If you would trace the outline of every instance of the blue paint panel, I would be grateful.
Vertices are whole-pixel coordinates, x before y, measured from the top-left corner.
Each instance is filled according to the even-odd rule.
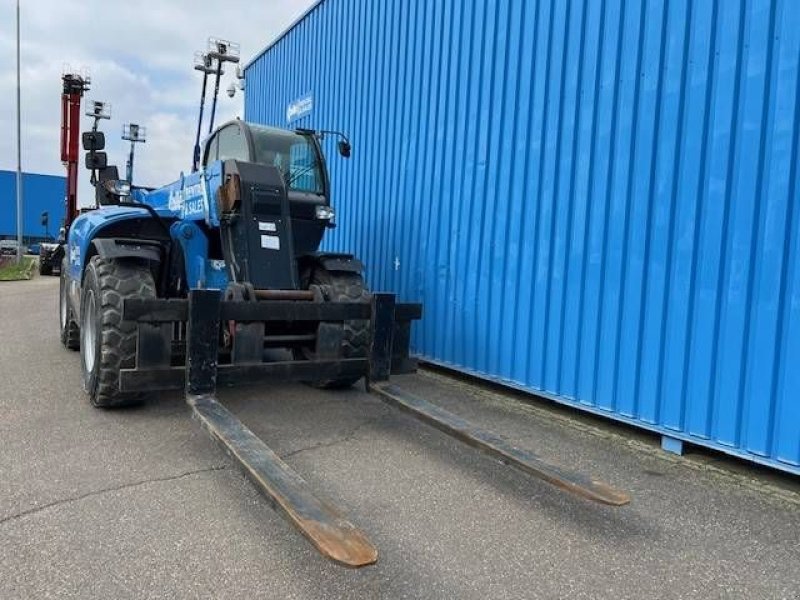
[[[779,314],[781,339],[779,349],[780,357],[773,382],[775,408],[771,431],[771,455],[782,461],[791,462],[800,452],[800,434],[797,430],[797,424],[800,420],[800,402],[797,402],[796,390],[800,389],[800,371],[797,367],[800,362],[800,255],[800,171],[800,133],[796,124],[800,118],[800,69],[797,61],[791,61],[790,49],[794,48],[796,57],[800,53],[798,49],[800,29],[795,27],[792,31],[784,30],[785,47],[781,55],[787,80],[794,79],[794,115],[789,120],[781,121],[781,128],[788,130],[793,129],[793,141],[788,154],[780,159],[785,162],[788,179],[788,212],[786,222],[787,231],[784,238],[786,255],[782,280],[785,287],[782,297],[782,309]],[[793,3],[785,6],[784,23],[797,23],[800,18],[800,5]]]
[[[325,140],[339,225],[326,243],[330,249],[353,251],[365,260],[370,285],[425,304],[425,319],[415,328],[413,345],[422,357],[691,442],[703,444],[800,474],[800,368],[800,186],[798,180],[800,113],[800,4],[787,0],[692,1],[688,0],[522,1],[324,0],[247,67],[246,117],[250,120],[284,127],[289,104],[310,93],[314,106],[291,125],[343,129],[353,139],[353,159],[343,162]]]
[[[744,406],[745,377],[748,349],[746,344],[751,325],[750,314],[752,291],[753,258],[757,244],[757,231],[761,214],[758,203],[765,152],[764,139],[768,132],[766,125],[769,106],[766,101],[769,88],[766,81],[768,61],[772,46],[769,42],[773,26],[774,4],[760,3],[746,15],[744,35],[749,39],[749,52],[744,61],[740,115],[741,134],[735,151],[730,196],[730,232],[727,242],[727,260],[723,282],[718,372],[719,381],[718,398],[721,408],[716,436],[721,443],[737,447],[745,445],[741,437]]]
[[[189,235],[198,234],[204,236],[194,223],[202,222],[213,228],[219,228],[219,216],[211,190],[217,190],[222,182],[223,161],[215,161],[204,169],[184,175],[178,180],[163,187],[150,191],[133,189],[132,196],[136,202],[150,205],[163,217],[183,220],[194,225],[187,230]],[[82,212],[70,226],[66,252],[70,262],[69,274],[72,279],[80,280],[94,239],[108,226],[124,221],[140,219],[147,214],[143,209],[129,206],[105,206],[100,209]],[[219,272],[216,262],[207,260],[208,239],[194,240],[188,244],[198,252],[185,252],[186,268],[191,284],[203,283],[224,289],[228,279],[224,272]],[[191,256],[202,256],[199,271],[196,264],[189,264]]]
[[[672,296],[687,296],[693,299],[691,314],[678,303],[671,306],[667,325],[668,349],[664,382],[669,382],[686,371],[683,386],[686,390],[687,428],[693,435],[708,438],[716,428],[719,404],[715,402],[716,379],[708,375],[716,370],[722,276],[731,188],[730,173],[737,132],[737,109],[739,98],[743,19],[739,7],[699,3],[695,8],[694,22],[700,26],[691,35],[690,45],[689,90],[686,100],[685,155],[699,157],[694,163],[683,159],[678,189],[691,190],[695,202],[680,206],[677,214],[682,224],[677,231]],[[681,397],[682,391],[665,387],[663,399],[666,407]],[[688,339],[692,341],[687,354],[684,350]],[[687,320],[683,329],[679,330],[685,313]],[[673,335],[674,331],[682,331],[684,337]],[[690,206],[694,214],[684,213]]]
[[[572,200],[574,204],[569,237],[566,241],[568,245],[567,270],[565,280],[565,294],[561,323],[564,330],[562,351],[559,363],[559,382],[563,395],[569,398],[578,398],[578,378],[579,374],[581,341],[583,337],[583,319],[569,318],[569,315],[581,315],[585,301],[586,251],[590,205],[592,171],[596,161],[592,141],[597,125],[597,92],[599,81],[600,48],[603,22],[602,5],[590,1],[586,7],[582,44],[578,52],[581,60],[580,91],[592,90],[593,101],[577,101],[576,125],[577,129],[575,145],[580,148],[589,148],[588,152],[576,153],[570,184]]]
[[[46,238],[45,231],[41,224],[41,214],[46,211],[49,215],[48,233],[52,237],[56,237],[64,217],[65,187],[65,177],[28,173],[22,173],[23,219],[23,231],[25,238],[42,239]],[[0,237],[16,237],[17,226],[16,171],[0,171]]]
[[[608,259],[605,249],[609,226],[608,212],[611,194],[609,176],[613,167],[614,143],[618,112],[615,108],[619,98],[620,81],[619,76],[621,64],[623,12],[619,1],[608,2],[604,8],[600,58],[601,80],[595,91],[598,115],[592,143],[590,150],[596,158],[591,186],[588,251],[583,259],[586,266],[584,310],[581,315],[583,337],[579,356],[580,372],[577,398],[586,405],[599,406],[598,383],[599,360],[601,352],[600,335],[602,304]]]
[[[685,284],[690,273],[689,265],[673,252],[676,232],[679,244],[686,244],[691,238],[691,229],[694,223],[694,205],[690,201],[682,205],[683,213],[676,213],[675,197],[681,148],[689,132],[683,127],[686,107],[683,91],[688,73],[687,59],[690,37],[688,10],[687,2],[673,2],[663,18],[662,49],[663,79],[660,83],[660,90],[656,124],[657,134],[654,138],[654,162],[647,195],[651,201],[649,227],[650,234],[645,241],[647,245],[646,272],[643,280],[641,317],[638,321],[640,328],[637,334],[641,347],[634,372],[639,380],[636,389],[640,403],[639,415],[647,414],[651,420],[656,422],[664,416],[662,405],[662,373],[664,353],[664,329],[669,308],[667,295],[671,284]],[[678,303],[673,306],[680,309],[683,305]]]

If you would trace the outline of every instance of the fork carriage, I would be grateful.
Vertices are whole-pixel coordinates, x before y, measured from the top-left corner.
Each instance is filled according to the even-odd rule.
[[[137,322],[138,334],[135,367],[120,370],[120,391],[126,393],[185,388],[190,393],[205,393],[215,391],[216,387],[258,383],[270,380],[293,381],[348,381],[364,377],[369,381],[384,381],[392,374],[412,373],[416,370],[417,361],[409,356],[410,322],[421,317],[421,304],[397,304],[393,294],[372,293],[370,303],[327,303],[284,298],[299,296],[296,291],[268,291],[263,295],[274,299],[246,301],[224,299],[222,291],[197,289],[189,292],[188,299],[129,299],[124,302],[123,319]],[[343,326],[345,321],[368,321],[370,345],[367,355],[362,357],[341,357]],[[312,358],[300,360],[281,360],[265,350],[272,348],[314,342],[317,349]],[[323,323],[330,326],[318,328],[316,334],[285,334],[287,323],[316,325]]]

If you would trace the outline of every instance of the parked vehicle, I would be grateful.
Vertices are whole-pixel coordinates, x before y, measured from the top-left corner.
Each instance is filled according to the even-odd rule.
[[[4,240],[0,240],[0,255],[16,255],[18,247],[18,241],[15,239],[6,239]],[[27,252],[27,248],[23,245],[23,254]]]
[[[60,274],[64,248],[63,244],[56,242],[44,242],[40,244],[38,254],[40,258],[39,263],[39,274],[45,276],[56,274]]]

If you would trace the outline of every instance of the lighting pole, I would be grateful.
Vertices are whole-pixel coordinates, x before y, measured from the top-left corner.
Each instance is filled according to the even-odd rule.
[[[200,139],[202,127],[206,93],[208,79],[210,75],[215,75],[215,87],[211,110],[211,114],[208,133],[212,133],[220,79],[224,73],[223,62],[239,63],[240,44],[211,37],[208,41],[208,52],[196,52],[194,69],[203,73],[203,79],[197,130],[192,162],[192,172],[197,171],[201,157]]]
[[[134,157],[134,148],[136,143],[144,143],[146,140],[146,127],[133,123],[123,125],[123,132],[122,139],[131,142],[129,157],[127,164],[127,181],[132,184]]]
[[[21,110],[20,57],[20,1],[17,0],[16,7],[16,22],[17,34],[16,39],[17,61],[17,87],[16,91],[17,95],[17,161],[16,184],[17,220],[17,263],[21,263],[23,251],[23,207],[22,184],[21,159]]]
[[[224,62],[239,63],[240,47],[238,43],[211,37],[208,41],[208,51],[205,55],[216,61],[215,80],[215,86],[212,101],[211,111],[208,134],[210,135],[213,130],[214,120],[221,76],[224,72],[222,66]]]
[[[200,160],[200,140],[203,116],[208,76],[214,73],[213,61],[207,54],[200,52],[196,52],[194,69],[203,73],[203,79],[200,103],[199,115],[195,143],[193,151],[192,172],[197,171]]]

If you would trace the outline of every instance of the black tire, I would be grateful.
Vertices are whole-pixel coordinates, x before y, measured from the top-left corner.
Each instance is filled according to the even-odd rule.
[[[349,272],[332,272],[318,266],[303,276],[303,286],[308,289],[315,285],[320,289],[325,300],[329,302],[362,302],[369,303],[371,298],[360,274]],[[320,323],[318,328],[335,327],[343,327],[343,336],[340,352],[340,358],[366,358],[369,352],[370,324],[368,320],[353,320],[344,322],[342,326],[337,323]],[[359,380],[361,376],[338,379],[309,382],[316,387],[327,389],[338,389],[350,387]],[[314,359],[314,350],[304,348],[295,354],[300,358]]]
[[[136,323],[122,320],[123,300],[131,298],[156,298],[155,285],[150,270],[141,264],[130,260],[109,260],[95,256],[90,261],[85,273],[81,297],[81,365],[85,390],[93,406],[103,408],[115,408],[140,403],[144,398],[142,394],[120,393],[119,388],[119,374],[121,369],[134,367],[135,362],[137,331]]]
[[[39,269],[39,274],[42,276],[49,276],[53,274],[53,269],[51,264],[45,264],[40,258]]]
[[[60,341],[67,349],[74,350],[78,350],[80,342],[80,331],[75,318],[74,312],[70,304],[67,291],[67,267],[65,258],[62,264],[60,275],[59,310]]]

